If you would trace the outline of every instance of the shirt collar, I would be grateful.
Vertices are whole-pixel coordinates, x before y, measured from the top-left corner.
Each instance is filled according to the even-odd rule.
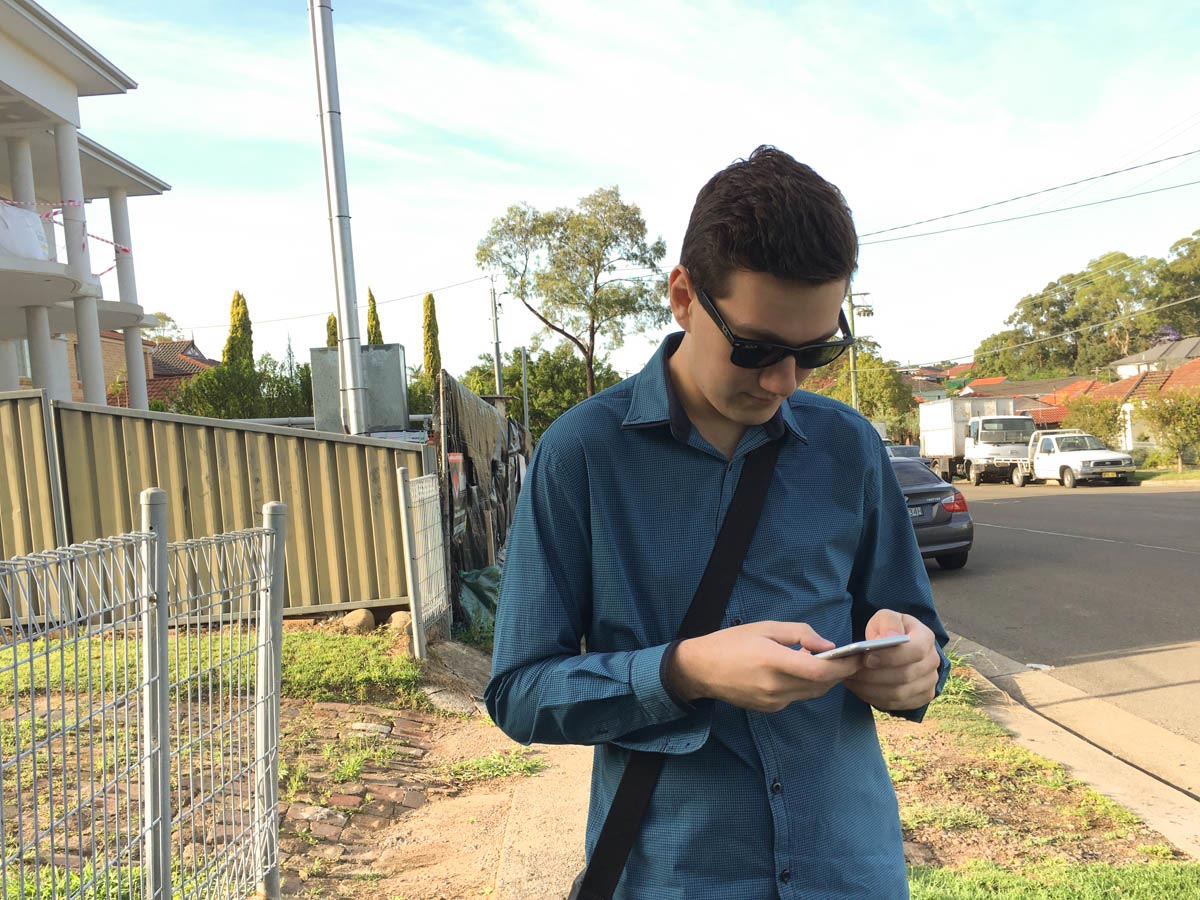
[[[642,428],[669,424],[674,439],[687,442],[692,426],[669,374],[668,361],[681,344],[684,332],[676,332],[666,337],[655,354],[636,377],[629,410],[622,424],[623,429]],[[790,431],[799,439],[807,443],[807,439],[799,425],[789,403],[783,403],[770,420],[761,426],[767,438],[773,440],[783,436],[785,429]]]

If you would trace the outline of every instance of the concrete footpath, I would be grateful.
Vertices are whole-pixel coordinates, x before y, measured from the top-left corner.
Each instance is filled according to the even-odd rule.
[[[1200,860],[1200,801],[1193,795],[1200,772],[1200,747],[1103,701],[1089,699],[1046,672],[1035,671],[961,637],[951,636],[976,670],[999,689],[985,697],[980,709],[1009,731],[1018,744],[1064,765],[1071,775],[1131,810],[1181,850]],[[494,896],[508,900],[565,897],[568,886],[583,864],[583,846],[592,759],[591,747],[535,746],[550,767],[537,777],[515,781],[494,880]],[[478,698],[486,678],[477,664],[465,678]]]

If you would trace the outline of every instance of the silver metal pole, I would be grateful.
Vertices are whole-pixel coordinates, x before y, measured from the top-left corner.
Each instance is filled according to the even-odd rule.
[[[523,411],[523,425],[526,433],[529,433],[529,405],[528,382],[527,349],[524,345],[521,349],[522,365],[522,389]]]
[[[398,466],[397,472],[401,512],[406,584],[409,597],[414,658],[426,659],[426,639],[420,592],[420,580],[417,575],[417,560],[416,533],[412,510],[411,491],[407,468]]]
[[[496,393],[498,397],[503,396],[502,365],[498,328],[498,312],[494,279],[493,275],[491,283],[491,300],[494,341],[494,362]]]
[[[265,630],[265,639],[259,643],[256,687],[256,725],[255,738],[256,760],[256,820],[263,840],[259,860],[262,870],[262,879],[258,887],[258,896],[271,900],[278,900],[280,893],[278,830],[278,763],[279,759],[282,627],[286,572],[287,506],[282,502],[271,502],[263,506],[263,527],[272,534],[264,536],[264,558],[271,561],[270,577],[261,586],[259,601],[259,628]]]
[[[331,5],[329,0],[309,0],[309,6],[317,77],[327,199],[339,316],[339,347],[343,424],[349,434],[363,434],[367,430],[353,256],[338,87]]]
[[[171,894],[170,722],[168,639],[169,581],[167,533],[167,494],[161,488],[150,488],[141,492],[142,532],[153,534],[154,540],[143,547],[143,570],[145,581],[142,587],[143,605],[141,614],[143,663],[143,729],[150,761],[143,769],[143,826],[146,831],[146,889],[148,900],[170,900]]]

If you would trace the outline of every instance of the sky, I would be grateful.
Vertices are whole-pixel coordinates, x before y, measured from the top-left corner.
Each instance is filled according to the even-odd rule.
[[[573,205],[600,186],[616,185],[645,215],[650,237],[667,241],[666,270],[673,266],[696,192],[713,173],[767,142],[790,153],[842,188],[862,235],[1200,148],[1200,21],[1180,3],[800,2],[342,0],[333,9],[361,332],[365,334],[367,287],[377,298],[384,340],[405,345],[410,366],[421,361],[421,296],[436,293],[444,367],[457,376],[493,348],[488,281],[475,262],[475,248],[494,218],[519,201],[544,209]],[[210,357],[221,355],[234,289],[247,296],[258,353],[323,346],[326,316],[336,309],[310,23],[303,1],[44,0],[48,10],[139,83],[137,91],[81,100],[82,132],[173,185],[162,197],[135,198],[130,205],[139,297],[145,309],[170,314]],[[1200,184],[1054,215],[887,243],[865,238],[853,287],[875,311],[857,330],[880,344],[884,356],[908,364],[969,357],[981,339],[1002,329],[1017,300],[1108,251],[1163,257],[1174,242],[1200,229]],[[1200,154],[929,226],[879,236],[888,237],[1067,206],[1200,180]],[[503,351],[530,343],[541,324],[514,299],[502,296],[499,326]],[[623,375],[639,369],[668,329],[629,337],[611,360]],[[89,231],[111,237],[104,202],[89,207]],[[118,296],[114,273],[102,277],[106,297]],[[110,263],[93,244],[94,269]]]

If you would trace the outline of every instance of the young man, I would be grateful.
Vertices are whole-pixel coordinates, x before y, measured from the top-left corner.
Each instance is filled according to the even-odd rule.
[[[816,366],[837,358],[848,334],[840,309],[857,260],[857,239],[849,211],[838,189],[786,154],[765,146],[714,176],[699,193],[668,290],[672,311],[684,333],[669,336],[642,372],[568,411],[544,434],[527,476],[510,537],[495,634],[493,673],[485,697],[494,721],[516,741],[596,745],[586,847],[589,859],[631,750],[665,753],[665,763],[615,896],[627,898],[791,898],[876,900],[908,896],[897,804],[876,736],[872,707],[919,721],[949,668],[939,648],[946,643],[901,493],[879,436],[863,417],[836,401],[796,390]],[[675,642],[749,452],[769,441],[782,442],[766,502],[719,630],[703,637]],[[819,660],[813,654],[854,640],[903,633],[910,643],[855,658]]]

